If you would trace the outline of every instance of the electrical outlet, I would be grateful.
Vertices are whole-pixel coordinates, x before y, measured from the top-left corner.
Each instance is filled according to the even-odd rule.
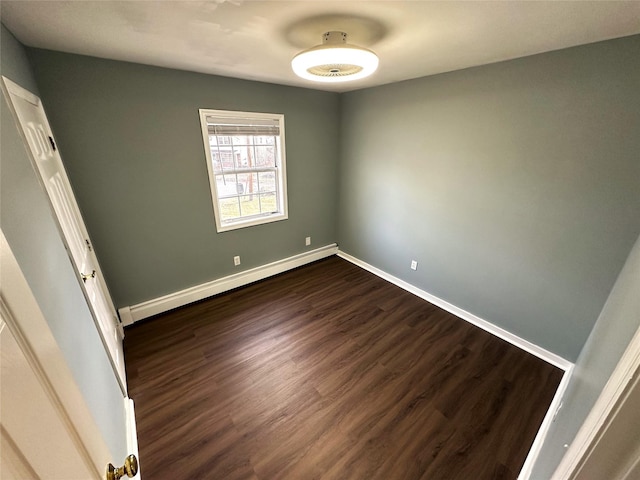
[[[241,264],[240,256],[234,256],[233,261],[234,261],[234,265],[237,266]]]
[[[410,266],[411,269],[415,271],[416,269],[417,271],[417,264],[418,264],[416,260],[412,260]]]
[[[310,246],[311,244],[311,237],[309,236],[308,235],[305,239],[305,244],[306,246]]]

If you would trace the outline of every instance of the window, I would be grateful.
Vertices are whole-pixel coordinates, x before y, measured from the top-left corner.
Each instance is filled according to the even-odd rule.
[[[284,116],[279,114],[251,113],[200,109],[200,115],[217,231],[221,232],[286,219],[287,210],[284,139]]]

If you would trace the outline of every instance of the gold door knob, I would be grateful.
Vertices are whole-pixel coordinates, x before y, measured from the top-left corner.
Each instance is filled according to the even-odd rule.
[[[130,478],[134,477],[138,472],[138,463],[137,459],[135,455],[131,454],[126,457],[124,465],[121,467],[116,468],[110,463],[108,464],[106,474],[106,480],[118,480],[122,478],[125,474]]]
[[[93,270],[92,273],[88,274],[81,273],[81,277],[84,283],[85,282],[90,278],[95,278],[96,274],[96,272],[97,271]]]

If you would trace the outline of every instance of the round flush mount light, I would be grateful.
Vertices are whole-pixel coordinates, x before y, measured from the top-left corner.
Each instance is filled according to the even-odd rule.
[[[375,53],[365,48],[347,44],[347,34],[339,31],[329,31],[322,36],[323,43],[302,52],[295,56],[291,63],[293,71],[300,77],[318,82],[344,82],[364,78],[370,75],[377,69],[379,61]]]

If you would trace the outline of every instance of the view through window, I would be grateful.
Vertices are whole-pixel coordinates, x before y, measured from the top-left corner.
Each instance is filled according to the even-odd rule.
[[[253,113],[200,109],[200,115],[217,230],[218,232],[286,219],[287,214],[284,139],[284,116],[277,114]]]

